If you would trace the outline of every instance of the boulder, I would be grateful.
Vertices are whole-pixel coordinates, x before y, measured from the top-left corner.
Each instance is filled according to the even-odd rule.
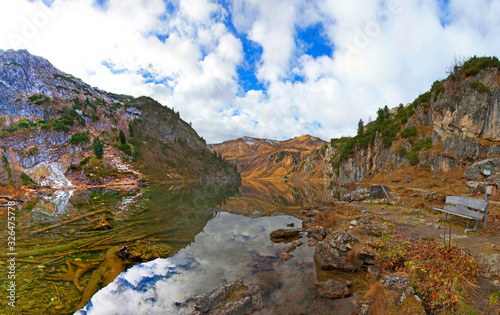
[[[296,236],[300,233],[301,230],[297,228],[293,228],[295,229],[279,229],[274,231],[270,233],[270,237],[273,238],[290,238]]]
[[[347,286],[346,283],[330,279],[327,281],[314,284],[314,288],[317,290],[319,295],[331,299],[337,299],[346,297],[352,295]]]
[[[380,283],[389,289],[397,293],[397,296],[394,302],[398,307],[405,299],[407,294],[415,295],[414,289],[410,285],[408,278],[403,276],[387,275]]]
[[[359,258],[363,260],[365,265],[375,265],[376,263],[376,257],[375,253],[371,250],[366,248],[363,248],[358,255],[358,259]]]
[[[357,266],[348,260],[348,252],[352,249],[352,245],[359,240],[352,235],[344,231],[340,231],[340,232],[328,235],[323,242],[319,242],[315,250],[314,257],[321,269],[338,269],[344,271],[353,271]]]
[[[483,171],[486,164],[488,164],[492,165],[492,174],[499,171],[500,169],[500,158],[491,158],[493,159],[488,159],[477,162],[469,166],[466,170],[464,174],[464,176],[468,179],[472,181],[480,181],[484,180],[487,176],[483,174]]]

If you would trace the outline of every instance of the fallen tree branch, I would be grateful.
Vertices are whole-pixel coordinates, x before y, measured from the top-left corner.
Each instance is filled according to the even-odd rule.
[[[84,218],[88,217],[92,215],[106,211],[108,209],[103,209],[83,215],[75,217],[75,218],[65,221],[52,225],[48,227],[43,228],[29,233],[31,235],[46,231],[51,229],[57,227],[76,221],[81,219]]]

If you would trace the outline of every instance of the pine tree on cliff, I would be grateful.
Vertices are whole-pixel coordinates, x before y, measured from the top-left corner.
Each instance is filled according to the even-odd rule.
[[[93,146],[94,153],[97,158],[102,158],[104,152],[103,151],[103,145],[99,137],[95,137],[97,138],[94,138],[92,146]]]
[[[119,139],[122,145],[125,145],[127,141],[126,142],[126,137],[123,131],[124,130],[120,130],[119,135]]]
[[[364,123],[362,119],[360,119],[358,123],[358,127],[357,134],[358,136],[362,136],[364,132]]]

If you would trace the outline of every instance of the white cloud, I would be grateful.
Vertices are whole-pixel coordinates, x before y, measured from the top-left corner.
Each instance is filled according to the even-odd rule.
[[[39,0],[32,2],[26,0],[12,1],[0,0],[0,49],[25,48],[48,59],[58,68],[81,78],[90,84],[112,92],[139,95],[146,94],[175,109],[209,142],[216,142],[246,135],[282,139],[310,132],[325,139],[354,133],[359,119],[367,120],[386,104],[391,107],[411,101],[419,94],[428,90],[432,81],[445,77],[445,70],[455,55],[499,55],[500,45],[497,36],[500,26],[500,1],[482,1],[451,0],[445,15],[435,0],[414,1],[396,0],[382,2],[373,0],[347,1],[311,0],[232,0],[227,8],[210,0],[180,0],[173,3],[174,11],[167,11],[163,0],[132,1],[110,0],[105,8],[97,7],[94,0],[56,0],[50,10]],[[255,77],[266,87],[263,91],[246,91],[239,85],[237,68],[247,62],[239,36],[244,36],[262,48],[262,56],[257,56]],[[296,46],[297,32],[312,25],[321,25],[327,39],[326,44],[334,47],[333,55],[317,57],[306,55],[303,45]],[[223,21],[229,17],[236,30],[234,35]],[[147,71],[153,77],[149,81],[140,74]],[[445,16],[444,27],[441,20]]]

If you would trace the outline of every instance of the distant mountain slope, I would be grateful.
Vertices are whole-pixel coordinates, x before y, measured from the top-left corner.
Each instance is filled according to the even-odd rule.
[[[226,141],[222,143],[209,145],[210,149],[220,155],[225,159],[236,164],[239,171],[243,178],[273,178],[286,176],[296,178],[320,178],[322,175],[322,166],[317,163],[319,158],[322,156],[321,151],[326,142],[318,138],[306,135],[283,141],[245,137],[234,140]]]
[[[139,178],[145,176],[163,180],[192,180],[239,179],[233,165],[219,158],[207,149],[205,141],[185,122],[181,119],[180,114],[148,97],[134,98],[130,96],[112,94],[90,86],[74,76],[61,72],[45,59],[31,54],[25,50],[0,50],[0,146],[3,151],[0,161],[0,184],[29,184],[30,180],[23,172],[40,185],[58,187],[76,184],[105,184],[119,178]],[[97,138],[101,139],[104,151],[102,159],[95,158],[92,143]]]

